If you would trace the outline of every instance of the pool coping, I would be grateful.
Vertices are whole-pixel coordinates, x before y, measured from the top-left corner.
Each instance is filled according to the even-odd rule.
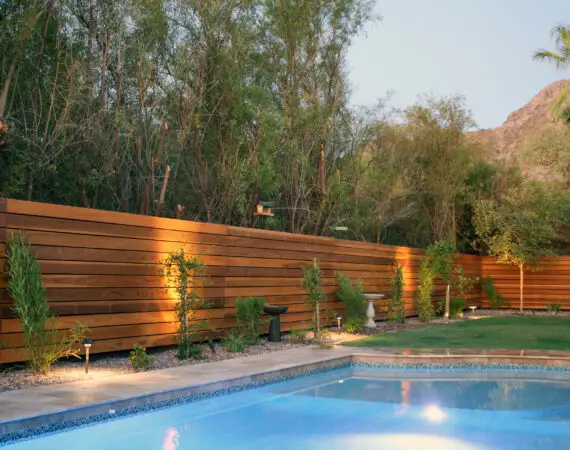
[[[111,420],[134,414],[221,395],[351,365],[397,368],[431,369],[460,367],[473,370],[504,369],[511,370],[546,371],[567,374],[570,381],[570,352],[513,351],[493,350],[440,350],[378,349],[331,346],[330,348],[314,347],[290,350],[192,366],[186,366],[128,375],[131,379],[147,381],[125,395],[120,388],[119,393],[99,401],[89,401],[89,396],[81,396],[81,391],[99,383],[90,380],[11,391],[0,393],[0,403],[11,396],[13,403],[17,403],[18,394],[32,394],[33,399],[49,401],[50,397],[55,399],[54,404],[41,412],[28,414],[11,413],[9,418],[0,420],[0,446],[24,439],[100,421]],[[202,382],[189,383],[183,380],[188,373],[201,374]],[[68,399],[58,406],[57,393],[66,393]],[[166,381],[172,386],[166,389],[156,389],[156,385]],[[288,356],[289,362],[281,363],[279,356]],[[235,367],[236,376],[231,376],[231,367]],[[112,379],[118,379],[128,376],[120,375]],[[128,384],[123,383],[126,393]],[[215,370],[224,366],[224,370]]]

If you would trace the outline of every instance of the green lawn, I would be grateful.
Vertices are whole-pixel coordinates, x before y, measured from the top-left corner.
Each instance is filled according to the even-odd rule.
[[[492,317],[453,323],[445,325],[431,325],[426,327],[397,332],[381,334],[345,344],[350,346],[363,347],[420,348],[509,349],[570,350],[570,318],[552,317],[502,316],[504,317]]]

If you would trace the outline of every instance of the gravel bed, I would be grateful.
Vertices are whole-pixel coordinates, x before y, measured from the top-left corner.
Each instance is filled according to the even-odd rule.
[[[214,353],[206,343],[203,350],[204,359],[200,360],[191,359],[182,361],[177,358],[176,348],[150,349],[149,354],[153,356],[153,364],[152,369],[160,369],[225,360],[289,349],[302,347],[312,343],[328,345],[360,339],[366,336],[390,332],[399,331],[446,323],[450,323],[488,316],[505,315],[520,315],[517,309],[487,310],[479,309],[474,312],[466,311],[463,319],[451,319],[437,318],[428,324],[422,323],[416,318],[408,318],[405,324],[393,324],[385,321],[377,322],[377,328],[373,329],[364,328],[356,334],[350,334],[336,327],[330,328],[323,338],[319,340],[312,340],[311,333],[308,333],[308,342],[304,344],[290,344],[287,340],[288,336],[284,335],[284,340],[279,343],[275,343],[264,341],[258,345],[248,347],[244,353],[230,353],[220,343],[216,343]],[[12,365],[4,368],[0,367],[0,392],[20,389],[35,386],[65,383],[80,380],[105,378],[135,372],[128,359],[129,351],[95,355],[91,356],[89,373],[85,375],[83,361],[77,360],[67,360],[56,363],[50,373],[44,375],[33,373],[24,366]],[[523,315],[547,316],[546,311],[525,311]],[[570,312],[560,312],[559,316],[570,316]]]
[[[0,369],[0,392],[15,390],[35,386],[66,383],[79,380],[98,379],[136,372],[132,367],[128,359],[129,351],[122,352],[91,355],[88,375],[84,371],[84,361],[76,359],[61,361],[53,365],[53,370],[45,375],[33,373],[23,365],[13,365]],[[264,341],[258,345],[248,347],[244,353],[230,353],[220,343],[216,343],[214,353],[206,343],[203,352],[204,359],[200,360],[192,359],[180,361],[177,357],[177,349],[172,347],[161,349],[149,349],[149,354],[154,357],[152,369],[162,369],[224,360],[302,347],[309,344],[289,344],[286,339],[279,343]]]

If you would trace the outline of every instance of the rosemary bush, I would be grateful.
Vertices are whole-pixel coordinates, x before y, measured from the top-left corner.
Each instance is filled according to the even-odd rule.
[[[364,322],[365,321],[366,307],[366,303],[364,295],[364,290],[362,286],[362,280],[356,280],[354,287],[350,279],[350,278],[337,271],[336,276],[338,283],[337,297],[343,302],[345,309],[345,324],[350,323],[351,330],[358,331]]]
[[[56,316],[51,313],[49,305],[41,279],[40,267],[36,257],[32,252],[23,235],[13,235],[7,244],[8,278],[8,291],[13,301],[13,311],[20,320],[24,335],[24,343],[27,351],[28,365],[33,372],[47,373],[58,359],[71,356],[79,358],[80,344],[87,334],[88,330],[85,325],[78,323],[59,338],[55,323]]]
[[[258,341],[261,331],[262,322],[261,317],[263,313],[265,301],[264,297],[248,297],[246,298],[238,298],[236,302],[236,319],[241,333],[245,335],[250,344],[254,344]]]

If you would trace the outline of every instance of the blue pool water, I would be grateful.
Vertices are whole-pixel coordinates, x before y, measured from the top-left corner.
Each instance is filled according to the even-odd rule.
[[[282,449],[411,449],[464,450],[487,449],[570,449],[570,375],[550,375],[538,372],[473,372],[404,370],[398,371],[350,367],[236,393],[92,425],[13,444],[6,447],[13,450],[108,449],[166,450],[211,449],[277,450]]]

